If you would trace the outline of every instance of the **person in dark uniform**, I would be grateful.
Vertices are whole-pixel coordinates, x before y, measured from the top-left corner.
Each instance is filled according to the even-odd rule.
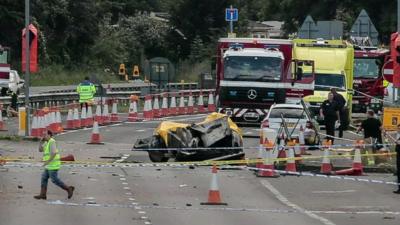
[[[381,122],[379,119],[375,118],[375,114],[373,110],[368,110],[367,113],[367,119],[364,120],[361,125],[358,129],[357,132],[361,131],[359,130],[364,130],[364,139],[368,138],[373,137],[371,138],[376,138],[377,142],[377,149],[379,149],[383,148],[382,143],[382,135],[383,127]]]
[[[331,88],[331,93],[332,93],[334,97],[333,98],[334,101],[337,102],[339,109],[340,118],[339,135],[338,135],[341,139],[343,136],[343,131],[346,130],[347,126],[347,121],[345,108],[346,102],[345,98],[340,94],[338,93],[337,92],[336,88]]]
[[[335,131],[335,124],[338,119],[340,122],[339,106],[337,102],[333,100],[334,96],[331,92],[328,95],[328,99],[323,102],[320,109],[320,117],[324,120],[327,137],[326,139],[331,141],[332,145],[334,141]]]

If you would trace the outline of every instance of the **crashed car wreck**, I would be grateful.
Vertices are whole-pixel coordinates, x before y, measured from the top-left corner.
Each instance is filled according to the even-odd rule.
[[[210,113],[203,122],[192,124],[187,124],[168,121],[161,122],[151,137],[137,140],[133,150],[144,150],[148,151],[149,157],[152,162],[165,162],[174,157],[176,161],[196,161],[214,159],[240,159],[244,158],[242,137],[240,128],[225,114],[215,113]]]

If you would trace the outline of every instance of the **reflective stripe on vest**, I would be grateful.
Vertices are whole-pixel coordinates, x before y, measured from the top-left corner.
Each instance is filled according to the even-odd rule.
[[[77,87],[77,92],[78,92],[80,97],[79,102],[87,102],[93,100],[95,91],[95,86],[92,84],[79,84],[78,89]]]
[[[61,165],[60,155],[57,148],[56,150],[56,155],[52,161],[45,167],[48,170],[59,170],[61,166]],[[51,152],[50,147],[51,144],[55,144],[55,140],[52,138],[50,138],[48,142],[47,141],[45,148],[44,146],[44,150],[43,161],[46,161],[50,159]]]

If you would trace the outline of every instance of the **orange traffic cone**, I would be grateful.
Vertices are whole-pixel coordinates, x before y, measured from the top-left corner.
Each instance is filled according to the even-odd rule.
[[[168,95],[167,93],[163,93],[162,98],[163,96],[162,101],[161,116],[162,117],[169,116],[168,103]]]
[[[65,129],[69,130],[74,129],[73,111],[74,110],[70,109],[68,111],[67,118],[66,127]]]
[[[113,100],[112,107],[111,118],[111,122],[113,123],[117,123],[119,120],[118,116],[117,103],[118,103],[117,100]]]
[[[227,205],[227,203],[223,203],[221,200],[221,198],[218,185],[217,174],[217,168],[215,164],[212,169],[212,178],[208,197],[208,201],[206,202],[201,203],[201,205]]]
[[[297,172],[296,167],[295,158],[294,160],[295,156],[293,147],[293,143],[290,142],[289,145],[288,153],[288,157],[286,163],[286,171],[289,172]]]
[[[143,115],[144,119],[148,120],[152,120],[154,117],[152,107],[152,99],[151,95],[146,95],[145,97],[145,101]]]
[[[300,127],[299,137],[300,151],[301,156],[302,155],[311,155],[311,153],[306,152],[306,148],[304,134],[304,129],[302,125]]]
[[[74,129],[80,129],[81,127],[81,122],[79,118],[79,112],[77,107],[74,108],[74,112],[73,119]]]
[[[213,92],[211,92],[209,93],[208,102],[208,111],[210,112],[214,112],[216,111],[216,107],[214,103],[214,99]]]
[[[194,104],[192,92],[190,91],[189,95],[188,104],[187,110],[187,114],[193,114],[194,112]]]
[[[86,144],[105,144],[101,142],[101,138],[100,136],[98,122],[96,121],[94,121],[92,132],[91,139],[92,140],[88,143]]]
[[[0,131],[7,131],[7,129],[6,129],[4,121],[3,122],[2,110],[0,110]],[[2,109],[2,105],[0,108]]]
[[[34,137],[40,137],[39,132],[38,116],[36,112],[35,112],[33,117],[31,129],[31,136]]]
[[[134,122],[138,120],[137,104],[137,100],[136,99],[132,99],[130,103],[129,109],[128,120],[130,122]]]
[[[332,143],[331,140],[328,140],[324,146],[324,156],[322,161],[320,173],[325,174],[331,174],[332,172],[332,165],[330,161],[329,155],[331,143]]]
[[[100,125],[103,125],[103,119],[101,109],[101,104],[99,101],[96,106],[96,110],[94,120],[98,121],[99,126]]]
[[[277,158],[285,158],[287,157],[286,153],[285,138],[283,133],[281,133],[281,136],[279,140],[278,154]]]
[[[56,114],[56,133],[60,133],[63,132],[62,122],[61,118],[61,114],[59,110],[60,109],[57,109]]]
[[[277,173],[273,170],[275,170],[274,165],[274,160],[272,154],[272,153],[274,146],[272,142],[266,141],[268,142],[264,145],[266,148],[266,150],[264,154],[265,155],[263,164],[261,165],[260,169],[257,174],[258,177],[272,177],[274,178],[279,177],[279,173]]]
[[[103,124],[109,124],[110,122],[110,117],[109,113],[108,104],[106,104],[108,103],[104,104],[103,109],[102,120]]]
[[[88,105],[87,113],[86,117],[87,117],[86,125],[89,127],[93,126],[93,118],[92,105]]]
[[[361,148],[362,148],[364,143],[363,140],[357,140],[356,143],[355,148],[353,161],[352,166],[352,168],[340,170],[333,173],[336,175],[343,175],[362,176],[363,174],[363,167],[361,157]]]
[[[171,97],[171,101],[169,109],[169,116],[179,115],[178,114],[176,103],[176,97],[175,93],[172,93]]]
[[[204,104],[203,95],[202,91],[200,91],[198,99],[197,109],[197,113],[205,113],[205,109]]]
[[[153,112],[154,118],[159,118],[161,117],[159,103],[159,99],[158,95],[155,95],[154,97],[153,108]]]
[[[64,162],[69,161],[75,161],[74,156],[71,154],[68,155],[60,158],[60,160]]]
[[[186,114],[186,110],[184,100],[184,93],[182,92],[180,97],[179,106],[178,110],[180,115],[182,115]]]
[[[87,118],[86,107],[82,107],[81,112],[81,118],[80,122],[81,120],[80,124],[81,122],[81,127],[85,128],[86,126],[87,128]]]

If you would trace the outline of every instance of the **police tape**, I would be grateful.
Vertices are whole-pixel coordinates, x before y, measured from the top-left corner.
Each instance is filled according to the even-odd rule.
[[[360,178],[349,176],[330,175],[308,172],[296,172],[283,170],[273,169],[260,168],[249,166],[232,166],[232,165],[213,163],[214,164],[202,165],[207,166],[216,165],[223,170],[234,169],[238,169],[247,170],[255,172],[260,171],[270,171],[278,173],[282,175],[289,175],[309,177],[323,178],[339,180],[346,181],[352,181],[357,182],[378,184],[393,185],[400,186],[400,183],[391,181],[386,181],[374,179],[364,178],[366,177]],[[163,167],[180,168],[190,166],[200,166],[203,164],[194,163],[190,165],[181,163],[177,164],[165,163],[138,163],[133,164],[114,164],[104,165],[94,164],[78,165],[74,164],[64,165],[64,167],[71,168],[97,168],[95,169],[104,168],[127,168],[150,167]],[[18,168],[43,167],[43,164],[23,163],[18,164],[7,164],[2,167],[7,168],[16,167]]]
[[[156,163],[132,163],[91,161],[63,161],[63,166],[68,167],[96,167],[94,168],[103,167],[123,167],[121,168],[130,167],[166,167],[207,166],[218,165],[216,166],[229,165],[247,165],[259,163],[263,163],[265,159],[258,158],[254,159],[246,158],[248,159],[232,160],[225,160],[215,161],[211,160],[199,161],[174,162]],[[32,159],[16,158],[4,158],[0,158],[0,160],[7,162],[2,166],[11,166],[15,167],[24,166],[35,167],[39,166],[39,167],[43,166],[43,163]],[[274,158],[270,161],[279,162],[284,162],[290,160],[300,161],[312,159],[320,159],[325,157],[332,159],[349,158],[355,155],[332,155],[330,156],[314,156],[296,157]],[[397,155],[394,151],[390,153],[360,154],[361,157],[390,156]]]

